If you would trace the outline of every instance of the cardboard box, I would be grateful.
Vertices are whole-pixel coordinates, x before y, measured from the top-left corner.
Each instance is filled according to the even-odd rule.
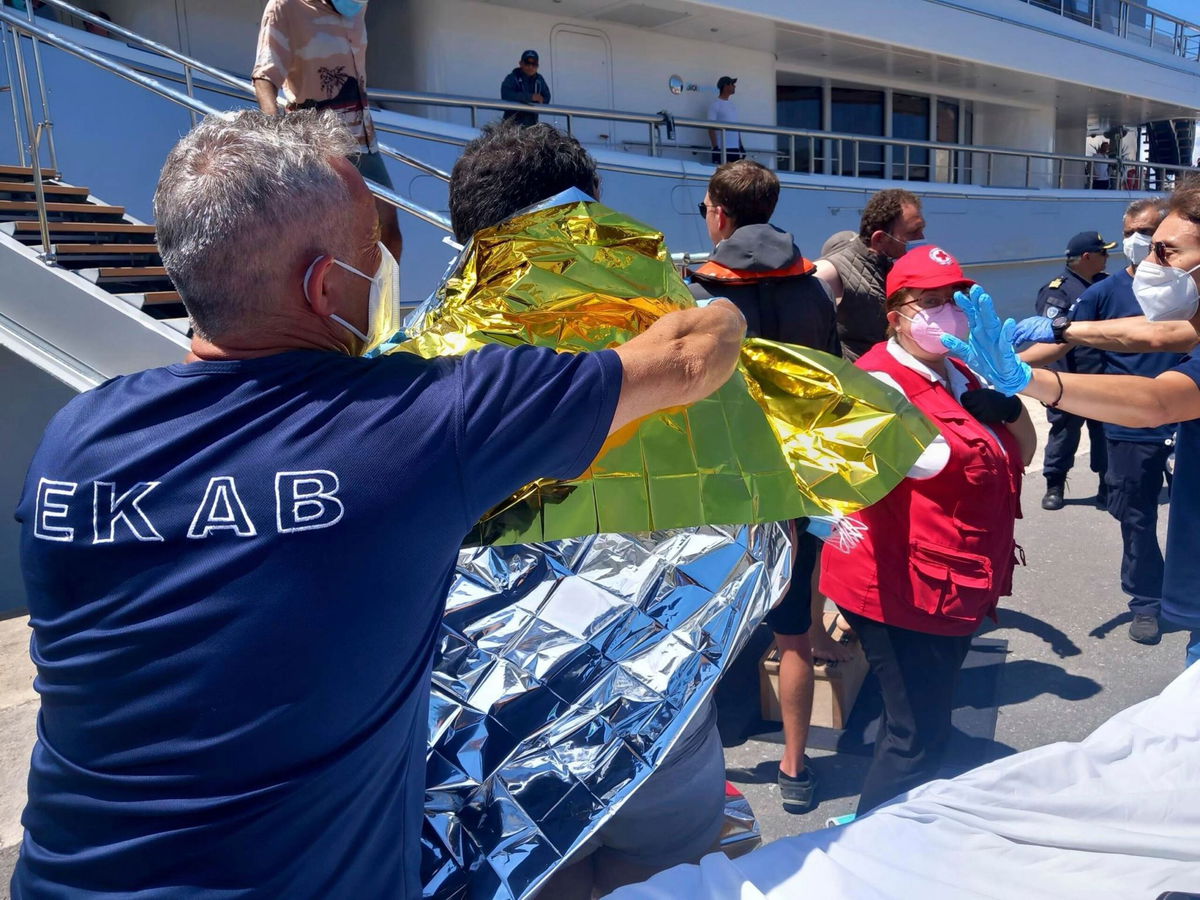
[[[844,728],[869,667],[860,644],[836,628],[836,612],[826,612],[824,617],[826,629],[836,640],[853,648],[853,656],[849,661],[840,663],[818,662],[814,667],[814,702],[810,724],[837,729]],[[762,719],[769,721],[781,721],[778,675],[779,671],[779,651],[773,641],[760,661],[760,706]]]

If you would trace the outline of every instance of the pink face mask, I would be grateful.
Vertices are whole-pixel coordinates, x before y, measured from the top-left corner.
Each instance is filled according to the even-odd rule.
[[[910,322],[910,336],[919,348],[930,354],[944,355],[949,352],[942,344],[940,339],[943,334],[949,334],[964,340],[968,337],[969,328],[965,313],[953,302],[949,302],[933,309],[920,309],[913,318],[899,314]]]

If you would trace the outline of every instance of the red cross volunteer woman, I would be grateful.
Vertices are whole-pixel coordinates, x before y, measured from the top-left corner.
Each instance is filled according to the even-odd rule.
[[[902,393],[937,425],[941,434],[914,465],[903,482],[882,501],[852,516],[868,527],[864,539],[847,553],[828,545],[822,560],[821,593],[835,601],[858,634],[883,693],[884,717],[858,807],[859,815],[935,777],[949,739],[954,685],[976,628],[1010,590],[1015,557],[1014,521],[1020,515],[1019,496],[1022,475],[1036,448],[1033,423],[1019,400],[988,389],[968,367],[947,356],[941,334],[967,335],[968,322],[953,300],[954,291],[972,286],[956,260],[940,247],[922,246],[907,253],[892,268],[886,280],[888,337],[859,358],[855,364]]]

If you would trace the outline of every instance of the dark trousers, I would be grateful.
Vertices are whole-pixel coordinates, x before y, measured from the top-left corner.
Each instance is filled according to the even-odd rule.
[[[874,757],[862,789],[857,811],[859,816],[902,793],[934,779],[940,767],[951,732],[951,713],[957,676],[971,644],[971,635],[958,637],[923,633],[890,626],[842,609],[842,613],[858,635],[871,668],[879,682],[883,700],[883,717],[875,744]]]
[[[1061,484],[1072,467],[1079,443],[1081,431],[1085,423],[1088,429],[1090,442],[1090,469],[1102,477],[1107,468],[1107,442],[1101,423],[1055,409],[1047,408],[1047,419],[1050,424],[1050,430],[1045,448],[1043,472],[1048,484]]]
[[[1165,468],[1172,448],[1163,444],[1108,440],[1108,468],[1105,479],[1108,486],[1108,512],[1120,522],[1123,545],[1121,568],[1121,588],[1130,598],[1129,609],[1136,614],[1159,615],[1161,602],[1164,562],[1157,535],[1159,497],[1164,482],[1170,487],[1170,478]]]
[[[738,148],[727,147],[725,154],[725,162],[732,162],[744,158],[745,154],[744,148],[739,141]],[[712,148],[712,164],[718,166],[722,164],[721,151],[720,146]]]

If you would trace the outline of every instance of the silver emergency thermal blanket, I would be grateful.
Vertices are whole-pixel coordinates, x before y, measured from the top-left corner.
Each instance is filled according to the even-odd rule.
[[[604,534],[557,542],[463,550],[452,582],[432,682],[422,875],[427,898],[516,898],[529,896],[574,850],[585,842],[649,776],[711,693],[715,683],[786,586],[791,572],[791,545],[784,525],[710,526],[637,535]]]
[[[712,853],[697,866],[678,866],[639,885],[618,889],[608,900],[787,900],[816,897],[832,900],[1061,900],[1086,897],[1090,900],[1151,900],[1169,891],[1200,892],[1200,667],[1199,663],[1183,673],[1158,696],[1117,714],[1080,743],[1058,743],[1009,756],[951,779],[931,782],[845,826],[781,839],[734,861]]]

